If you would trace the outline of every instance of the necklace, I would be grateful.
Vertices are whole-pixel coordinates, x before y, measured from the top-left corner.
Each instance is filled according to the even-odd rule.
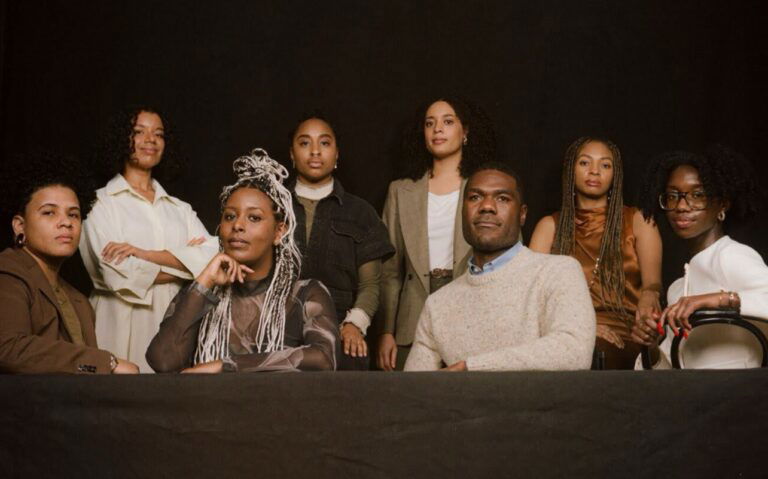
[[[589,288],[590,290],[599,279],[599,267],[601,259],[599,255],[596,260],[595,265],[592,271],[592,275],[589,284]]]

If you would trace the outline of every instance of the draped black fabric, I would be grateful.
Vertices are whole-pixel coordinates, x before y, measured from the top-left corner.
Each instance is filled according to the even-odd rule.
[[[130,377],[0,376],[0,477],[277,477],[484,477],[589,478],[602,477],[695,478],[765,477],[764,449],[768,423],[768,372],[761,370],[731,371],[573,372],[551,373],[355,373],[227,374],[216,376],[157,375]]]

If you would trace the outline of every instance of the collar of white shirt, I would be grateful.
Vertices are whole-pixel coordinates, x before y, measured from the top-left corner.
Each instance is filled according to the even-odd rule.
[[[106,192],[110,195],[115,195],[122,192],[127,191],[137,196],[141,197],[129,184],[123,176],[122,174],[118,174],[108,182],[106,186]],[[155,201],[159,200],[163,198],[175,203],[175,198],[169,195],[159,182],[153,178],[152,182],[155,193]]]

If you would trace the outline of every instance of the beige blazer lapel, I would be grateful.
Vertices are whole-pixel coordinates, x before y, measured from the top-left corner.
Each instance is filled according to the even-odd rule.
[[[464,191],[468,180],[463,178],[460,190],[460,195],[456,213],[454,229],[453,256],[454,279],[465,271],[467,266],[468,254],[470,247],[463,237],[462,223],[462,215]]]
[[[413,183],[412,188],[404,188],[400,190],[398,199],[399,215],[402,219],[402,234],[408,257],[419,279],[427,293],[429,292],[429,261],[427,221],[428,181],[428,175],[424,175],[421,179]]]

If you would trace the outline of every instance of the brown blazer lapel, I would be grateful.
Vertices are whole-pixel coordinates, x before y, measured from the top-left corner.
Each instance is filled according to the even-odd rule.
[[[97,347],[95,331],[95,316],[91,305],[86,297],[66,282],[64,286],[68,297],[77,315],[79,320],[84,341],[87,346]]]
[[[398,199],[399,215],[402,220],[402,234],[408,257],[413,266],[415,271],[426,292],[429,292],[429,264],[427,212],[428,175],[425,175],[408,188],[404,188],[399,191],[400,196]]]
[[[64,316],[52,287],[43,273],[39,270],[39,274],[34,275],[35,286],[38,288],[41,293],[55,309],[57,313],[58,328],[61,334],[71,342],[71,339],[68,332],[64,326],[63,318]]]

